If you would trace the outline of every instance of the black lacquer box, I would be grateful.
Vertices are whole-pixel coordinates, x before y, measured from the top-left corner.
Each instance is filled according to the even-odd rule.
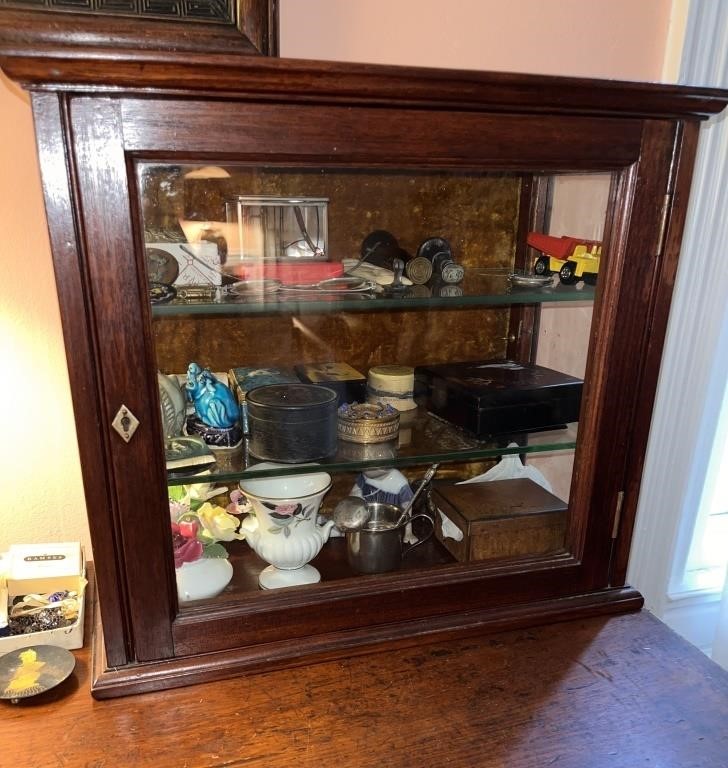
[[[578,421],[583,383],[581,379],[541,366],[501,359],[423,366],[415,368],[416,395],[429,411],[471,432],[481,439],[512,433],[543,430],[564,427],[567,423]]]

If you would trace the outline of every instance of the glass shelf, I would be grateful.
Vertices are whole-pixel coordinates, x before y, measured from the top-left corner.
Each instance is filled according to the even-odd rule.
[[[399,294],[367,292],[328,293],[321,291],[282,290],[257,296],[239,297],[226,292],[224,287],[217,291],[218,296],[214,302],[199,302],[176,299],[168,303],[152,305],[152,314],[156,317],[180,315],[220,315],[293,314],[307,312],[324,313],[328,312],[386,310],[425,308],[429,309],[486,306],[505,306],[526,304],[570,302],[591,302],[594,298],[594,287],[581,282],[576,285],[566,286],[559,283],[555,275],[552,286],[541,288],[528,288],[511,285],[507,272],[473,268],[466,271],[465,279],[458,285],[432,289],[425,286],[411,286]]]
[[[404,467],[430,463],[449,463],[478,460],[505,455],[550,452],[575,449],[577,439],[577,423],[572,423],[561,429],[498,436],[488,441],[479,440],[463,430],[427,412],[421,408],[406,414],[400,425],[400,442],[409,441],[403,445],[382,444],[362,445],[339,440],[337,453],[331,457],[312,464],[289,464],[276,469],[256,470],[255,465],[260,461],[250,456],[247,462],[244,453],[239,465],[224,471],[216,470],[204,475],[175,473],[176,477],[168,477],[168,485],[190,484],[204,482],[231,482],[246,477],[258,477],[291,475],[317,471],[338,472],[356,471],[373,467]]]
[[[252,551],[246,541],[225,542],[234,573],[231,581],[226,589],[219,595],[213,598],[185,605],[185,611],[197,605],[206,607],[212,605],[220,607],[235,603],[241,599],[254,600],[266,600],[278,590],[261,590],[258,581],[259,574],[268,564]],[[347,561],[346,548],[346,541],[344,537],[330,537],[311,563],[321,574],[321,583],[340,582],[344,580],[376,578],[382,574],[360,574],[353,570]],[[387,572],[387,576],[418,571],[431,570],[439,566],[455,564],[456,560],[434,535],[426,539],[422,544],[409,551],[396,572]],[[424,537],[428,532],[426,523],[417,534]],[[318,584],[304,586],[305,589],[316,588]]]

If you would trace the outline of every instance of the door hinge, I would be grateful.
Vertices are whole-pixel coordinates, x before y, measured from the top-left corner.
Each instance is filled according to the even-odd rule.
[[[507,341],[509,343],[515,343],[520,339],[522,332],[523,321],[519,320],[516,332],[514,333],[509,330],[508,336],[502,337],[497,337],[501,340]]]
[[[667,225],[672,202],[672,194],[669,193],[664,195],[663,201],[660,213],[659,227],[657,243],[656,256],[662,256],[666,237]]]
[[[624,491],[620,491],[617,495],[616,507],[615,511],[614,522],[611,536],[612,540],[616,539],[618,534],[621,517],[624,498]]]

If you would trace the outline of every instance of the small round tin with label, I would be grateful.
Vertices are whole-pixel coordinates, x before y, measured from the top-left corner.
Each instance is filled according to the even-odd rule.
[[[248,420],[250,432],[249,451],[256,458],[287,463],[300,463],[328,457],[336,452],[337,442],[337,393],[328,387],[304,383],[298,384],[274,384],[258,387],[248,393],[247,398]]]

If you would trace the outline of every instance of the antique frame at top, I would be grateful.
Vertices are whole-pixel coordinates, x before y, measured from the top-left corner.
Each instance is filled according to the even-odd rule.
[[[31,91],[96,566],[105,644],[95,655],[95,695],[119,695],[226,676],[242,670],[263,669],[499,627],[640,607],[641,596],[625,584],[625,572],[662,345],[684,221],[700,120],[723,109],[727,96],[723,91],[532,76],[292,61],[225,55],[128,55],[99,51],[89,60],[48,44],[30,51],[5,31],[0,37],[0,67]],[[571,552],[494,567],[487,563],[446,566],[436,575],[398,572],[347,585],[323,584],[313,592],[288,591],[220,608],[201,606],[178,612],[167,519],[158,513],[166,504],[158,389],[153,376],[154,361],[133,178],[133,163],[142,158],[200,157],[232,161],[281,157],[295,163],[446,168],[485,167],[518,172],[600,170],[613,173],[610,214],[604,231],[610,266],[597,291],[599,326],[593,329],[581,429],[590,439],[580,441],[572,493]],[[114,432],[110,422],[122,402],[142,421],[130,449]]]
[[[13,28],[15,40],[29,46],[50,44],[72,48],[88,48],[102,47],[133,51],[176,51],[255,54],[267,56],[279,56],[279,17],[278,0],[161,0],[150,3],[145,0],[40,0],[0,0],[0,13],[3,25]]]

